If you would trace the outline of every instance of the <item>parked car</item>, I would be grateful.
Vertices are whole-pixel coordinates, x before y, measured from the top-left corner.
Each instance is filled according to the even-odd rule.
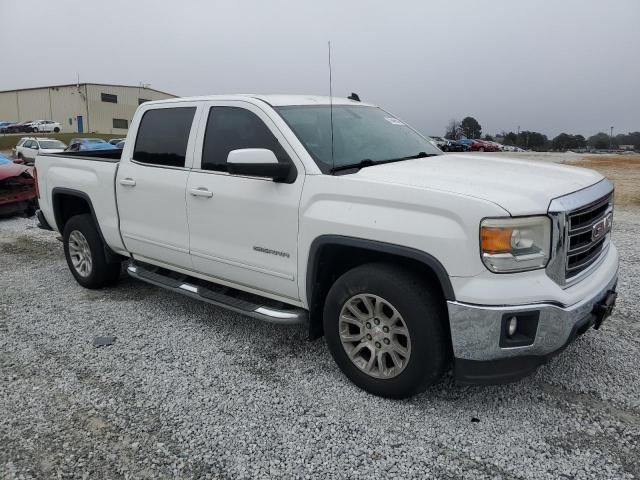
[[[8,126],[13,124],[13,122],[4,121],[0,121],[0,133],[6,133],[6,129]]]
[[[33,168],[17,164],[0,154],[0,216],[5,216],[19,213],[23,213],[29,216],[33,215],[37,206],[37,201],[36,184],[33,177]]]
[[[478,139],[473,140],[481,145],[480,146],[477,150],[477,151],[482,152],[486,151],[487,152],[497,152],[501,150],[495,145],[492,142],[484,140]]]
[[[65,151],[73,152],[76,151],[109,150],[114,150],[117,148],[115,146],[101,139],[85,138],[81,138],[77,139],[73,139],[68,146]]]
[[[430,138],[434,141],[436,145],[439,149],[443,150],[443,147],[445,147],[447,143],[447,140],[439,136],[430,136]]]
[[[115,146],[124,141],[126,139],[124,138],[115,138],[111,139],[107,142]]]
[[[75,137],[77,138],[72,138],[69,143],[69,145],[79,142],[100,143],[108,143],[103,139],[98,138],[80,137]]]
[[[447,140],[446,144],[441,148],[443,151],[450,152],[465,152],[470,150],[470,147],[467,145],[454,140]]]
[[[131,148],[80,155],[39,155],[36,161],[41,205],[38,217],[43,228],[53,228],[62,234],[64,251],[71,274],[81,286],[94,289],[117,283],[124,260],[130,277],[263,320],[284,324],[307,322],[311,339],[323,336],[336,363],[353,383],[373,394],[396,398],[408,397],[436,382],[451,367],[458,382],[490,383],[513,381],[531,372],[592,327],[599,328],[615,307],[619,255],[610,235],[613,211],[613,184],[596,171],[542,162],[519,161],[508,165],[487,155],[443,154],[430,141],[379,107],[346,99],[318,97],[287,95],[261,96],[221,95],[144,103],[136,110],[129,135]]]
[[[53,132],[58,133],[61,129],[61,125],[59,122],[55,122],[50,120],[37,120],[30,123],[28,127],[28,131],[36,133],[37,132]]]
[[[66,145],[59,140],[39,137],[27,137],[22,139],[23,141],[16,145],[16,151],[17,163],[30,163],[34,161],[38,153],[59,153],[65,151]]]
[[[484,145],[476,140],[470,139],[458,139],[457,142],[464,145],[468,146],[470,151],[484,151]]]
[[[28,120],[26,121],[11,124],[6,127],[6,132],[4,133],[19,133],[28,132],[28,130],[32,121]]]

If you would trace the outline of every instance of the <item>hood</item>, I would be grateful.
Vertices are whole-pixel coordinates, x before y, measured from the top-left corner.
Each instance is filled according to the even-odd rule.
[[[4,164],[0,165],[0,180],[4,180],[8,178],[15,177],[25,174],[31,176],[32,169],[33,168],[18,164],[13,163],[9,164]]]
[[[466,154],[449,154],[432,157],[384,164],[361,169],[354,177],[370,181],[408,185],[414,187],[440,190],[480,198],[497,204],[513,215],[539,214],[546,212],[552,199],[565,195],[592,185],[603,179],[602,175],[592,170],[540,161],[529,161],[500,156],[493,156]]]

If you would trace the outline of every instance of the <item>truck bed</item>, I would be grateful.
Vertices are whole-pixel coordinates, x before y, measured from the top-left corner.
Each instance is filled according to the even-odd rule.
[[[126,252],[119,233],[119,220],[114,187],[117,170],[122,150],[88,150],[80,152],[67,152],[38,155],[35,162],[40,190],[40,208],[50,226],[58,230],[53,210],[53,196],[63,194],[80,196],[89,202],[92,212],[98,220],[102,235],[107,244],[115,251],[122,254]]]

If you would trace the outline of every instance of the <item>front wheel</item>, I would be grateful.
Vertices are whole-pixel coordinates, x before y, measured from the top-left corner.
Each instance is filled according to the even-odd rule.
[[[85,288],[96,289],[115,284],[119,278],[121,263],[108,263],[105,253],[105,246],[100,236],[92,216],[88,214],[84,214],[75,216],[68,220],[64,228],[63,243],[65,255],[69,269],[78,283]]]
[[[340,277],[330,289],[325,304],[323,317],[325,337],[333,358],[346,376],[359,387],[375,395],[392,398],[406,398],[421,391],[438,380],[444,372],[448,364],[450,348],[446,329],[446,310],[442,299],[435,288],[404,269],[384,264],[367,264],[353,269]]]
[[[39,129],[37,128],[33,128],[30,130],[34,133],[38,133]]]
[[[59,133],[60,132],[60,128],[59,127],[55,127],[54,130],[55,133]]]

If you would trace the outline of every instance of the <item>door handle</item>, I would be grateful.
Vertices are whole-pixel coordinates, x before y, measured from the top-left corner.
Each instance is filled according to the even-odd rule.
[[[136,185],[136,181],[134,179],[130,178],[124,178],[119,180],[119,183],[124,186],[134,186]]]
[[[195,196],[210,198],[213,196],[213,193],[205,188],[206,187],[197,187],[199,188],[191,189],[189,191],[190,195]]]

